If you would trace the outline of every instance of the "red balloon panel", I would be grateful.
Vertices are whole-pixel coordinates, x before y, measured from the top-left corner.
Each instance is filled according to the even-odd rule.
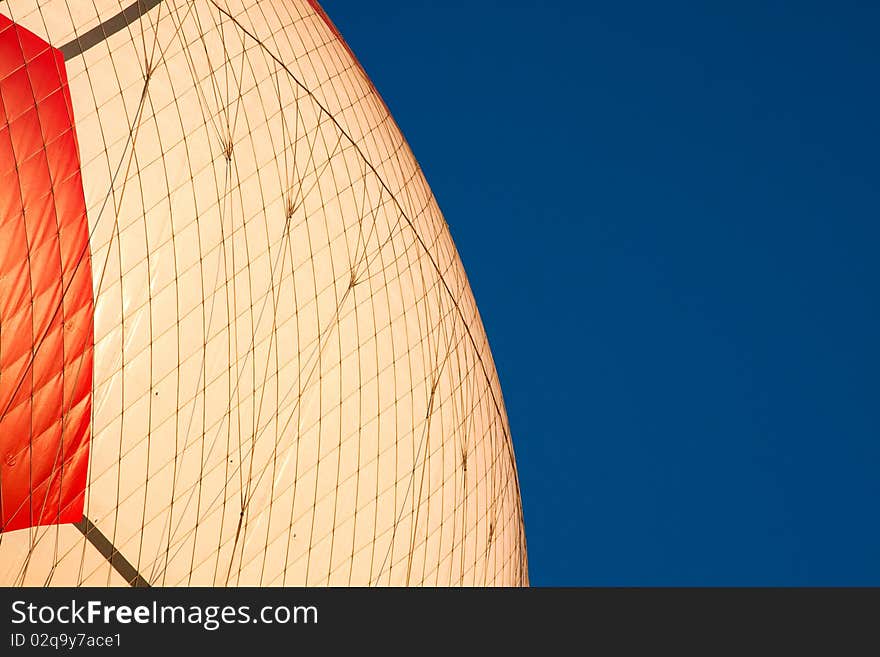
[[[82,516],[87,473],[90,430],[93,344],[93,297],[87,221],[72,107],[62,53],[0,14],[0,531],[79,521]]]

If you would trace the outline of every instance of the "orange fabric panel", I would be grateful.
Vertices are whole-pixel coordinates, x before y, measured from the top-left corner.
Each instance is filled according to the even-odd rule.
[[[0,531],[77,521],[82,517],[90,431],[94,307],[88,229],[71,101],[62,54],[40,38],[0,15],[0,202]]]

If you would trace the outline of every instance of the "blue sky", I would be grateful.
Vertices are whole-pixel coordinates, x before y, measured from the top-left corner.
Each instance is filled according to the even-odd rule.
[[[538,585],[880,585],[880,84],[880,4],[865,2],[712,2],[418,1],[324,0],[325,7],[381,92],[425,171],[462,255],[492,346],[512,427],[523,496],[532,583]]]

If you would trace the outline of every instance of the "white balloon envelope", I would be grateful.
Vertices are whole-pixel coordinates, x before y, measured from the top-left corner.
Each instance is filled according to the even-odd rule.
[[[308,0],[93,0],[10,0],[0,5],[0,163],[9,182],[0,194],[0,507],[0,584],[212,586],[337,585],[527,585],[526,549],[516,465],[501,392],[484,328],[446,223],[406,142],[367,76],[320,7]]]

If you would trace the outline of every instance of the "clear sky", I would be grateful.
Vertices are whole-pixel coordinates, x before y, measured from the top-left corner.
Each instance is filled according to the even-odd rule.
[[[325,7],[381,92],[422,165],[464,261],[491,342],[510,418],[522,488],[532,584],[617,585],[880,584],[880,4],[869,2],[594,2],[553,0],[323,1]]]

